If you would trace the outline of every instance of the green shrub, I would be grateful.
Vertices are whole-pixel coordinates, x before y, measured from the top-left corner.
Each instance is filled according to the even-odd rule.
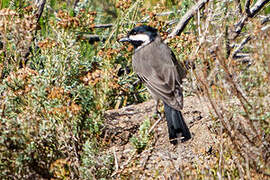
[[[148,119],[146,120],[142,123],[142,124],[139,129],[139,134],[132,137],[130,140],[133,145],[138,153],[141,153],[147,146],[150,140],[150,136],[151,137],[149,133],[150,127],[150,120]]]

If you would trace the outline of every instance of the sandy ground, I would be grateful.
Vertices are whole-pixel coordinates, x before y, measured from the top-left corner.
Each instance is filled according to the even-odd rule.
[[[144,151],[138,153],[130,141],[131,136],[138,135],[139,128],[143,121],[150,117],[151,125],[155,124],[156,119],[153,118],[154,108],[154,101],[152,100],[141,104],[133,105],[117,110],[110,110],[105,113],[106,123],[106,138],[110,147],[110,151],[114,154],[115,160],[115,170],[113,177],[133,176],[138,178],[161,177],[165,178],[170,177],[174,174],[181,174],[181,167],[190,166],[207,166],[211,163],[211,159],[216,158],[215,153],[216,145],[218,140],[215,132],[213,132],[213,123],[209,109],[210,105],[205,101],[194,96],[190,96],[185,98],[183,113],[184,118],[190,129],[192,134],[192,139],[183,143],[179,142],[176,146],[169,143],[166,120],[164,119],[158,123],[153,130],[152,137]]]

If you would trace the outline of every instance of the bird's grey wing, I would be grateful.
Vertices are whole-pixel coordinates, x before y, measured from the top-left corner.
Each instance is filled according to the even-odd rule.
[[[178,65],[177,61],[171,50],[164,44],[159,44],[158,46],[154,47],[146,47],[133,55],[133,66],[134,70],[142,80],[143,80],[153,96],[157,97],[176,109],[180,110],[183,106],[183,98],[181,84],[182,80],[182,76],[179,74],[177,65]],[[155,44],[151,45],[155,46]]]

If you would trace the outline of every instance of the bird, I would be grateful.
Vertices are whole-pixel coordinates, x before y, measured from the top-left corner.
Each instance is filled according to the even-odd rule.
[[[183,108],[183,97],[182,80],[186,75],[186,69],[177,60],[172,50],[163,41],[157,29],[146,25],[141,25],[134,28],[124,37],[119,40],[119,42],[127,42],[132,44],[134,48],[134,52],[132,56],[132,67],[139,78],[145,85],[151,95],[156,101],[156,113],[159,114],[158,107],[158,101],[161,100],[164,105],[164,110],[167,123],[170,143],[175,145],[179,142],[177,140],[180,134],[181,136],[181,142],[191,139],[191,134],[188,127],[185,122],[181,112]]]

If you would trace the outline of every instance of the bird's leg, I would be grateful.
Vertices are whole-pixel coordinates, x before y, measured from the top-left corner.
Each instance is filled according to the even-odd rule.
[[[159,107],[159,100],[155,100],[155,109],[154,116],[157,116],[159,118],[157,119],[162,119],[161,113],[160,113],[158,109]]]
[[[149,133],[153,131],[153,130],[162,119],[161,113],[158,111],[159,101],[160,100],[155,100],[155,111],[153,115],[154,118],[158,117],[157,121],[155,122],[151,128],[150,127]]]

